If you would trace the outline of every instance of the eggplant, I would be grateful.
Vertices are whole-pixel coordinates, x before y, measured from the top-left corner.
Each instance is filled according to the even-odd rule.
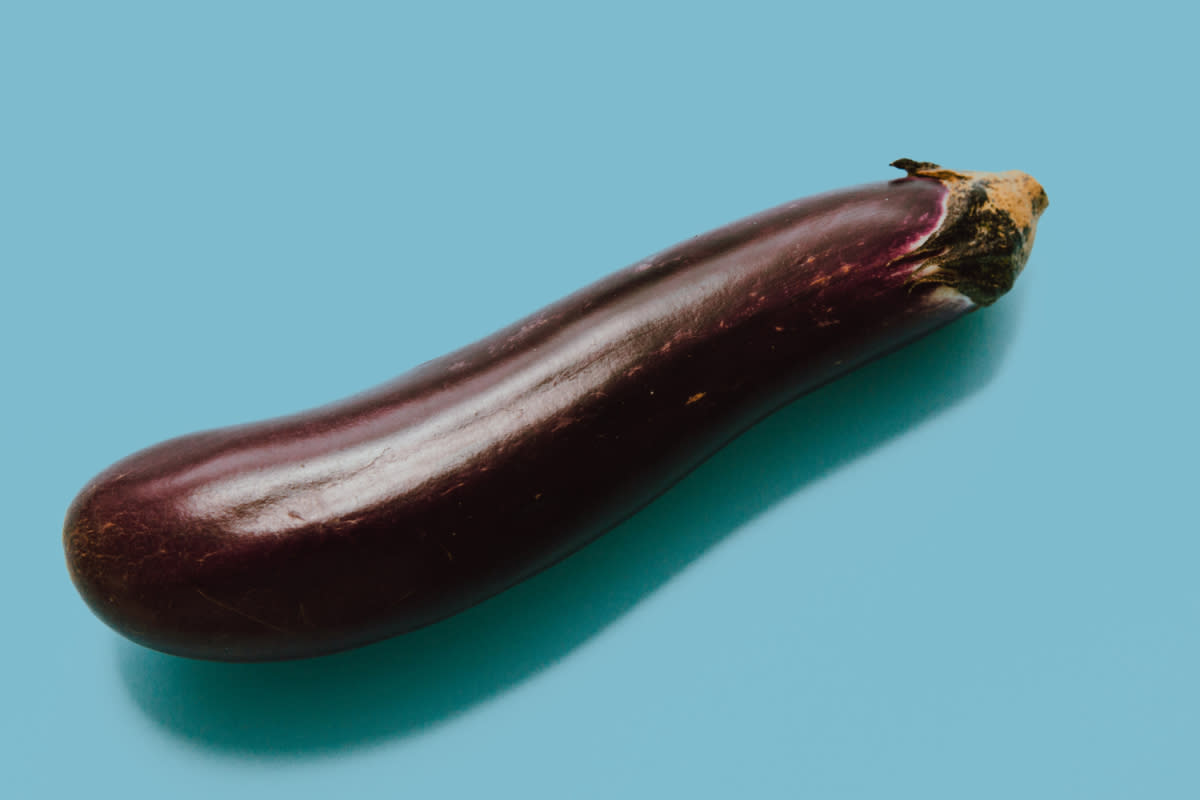
[[[147,647],[187,657],[233,661],[289,659],[331,653],[403,633],[464,610],[567,556],[639,509],[757,420],[822,383],[997,299],[1026,264],[1046,195],[1025,173],[961,172],[907,159],[895,162],[907,176],[790,202],[686,241],[583,289],[490,336],[365,393],[297,415],[188,435],[143,450],[113,465],[87,484],[69,507],[64,527],[65,554],[73,583],[96,614],[117,631]]]

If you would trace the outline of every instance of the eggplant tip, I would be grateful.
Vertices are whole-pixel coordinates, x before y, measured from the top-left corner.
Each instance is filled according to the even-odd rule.
[[[919,162],[912,159],[902,158],[891,162],[889,166],[901,169],[907,172],[909,176],[914,176],[926,171],[941,170],[940,166],[931,162]]]
[[[948,188],[946,217],[940,230],[926,245],[926,250],[935,254],[916,282],[953,286],[979,305],[989,305],[1009,290],[1025,266],[1031,251],[1039,217],[1048,206],[1047,193],[1033,177],[1021,171],[993,172],[951,170],[930,162],[920,162],[910,159],[897,159],[891,165],[906,171],[908,177],[937,180]]]

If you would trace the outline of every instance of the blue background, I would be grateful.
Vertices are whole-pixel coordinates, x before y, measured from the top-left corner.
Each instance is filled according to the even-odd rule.
[[[758,4],[280,3],[7,3],[0,15],[0,258],[3,264],[4,417],[3,783],[13,798],[118,792],[121,797],[696,797],[949,798],[1200,797],[1200,540],[1195,511],[1197,432],[1196,78],[1194,23],[1179,4],[1102,5],[1060,16],[1049,3]],[[128,644],[93,617],[68,583],[59,538],[65,506],[91,475],[131,451],[182,432],[292,412],[363,389],[504,325],[582,285],[688,236],[797,196],[896,175],[885,164],[904,155],[966,169],[1023,169],[1041,180],[1051,199],[1028,270],[1000,303],[791,406],[746,434],[650,508],[567,562],[453,621],[390,642],[326,659],[271,665],[224,665],[183,661]]]

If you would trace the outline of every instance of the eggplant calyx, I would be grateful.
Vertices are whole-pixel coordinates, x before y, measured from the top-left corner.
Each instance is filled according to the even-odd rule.
[[[927,255],[926,264],[913,273],[913,287],[928,284],[950,286],[965,295],[978,305],[990,305],[1009,290],[1027,262],[1034,241],[1038,219],[1049,203],[1047,195],[1039,183],[1025,172],[1011,171],[998,173],[950,170],[933,163],[900,158],[891,165],[907,171],[906,179],[927,179],[939,181],[947,188],[946,213],[942,223],[914,255]]]

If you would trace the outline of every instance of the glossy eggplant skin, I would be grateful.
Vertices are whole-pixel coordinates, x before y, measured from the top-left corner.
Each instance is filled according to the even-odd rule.
[[[947,223],[948,183],[910,170],[911,176],[789,203],[685,242],[584,289],[471,346],[430,362],[372,391],[300,415],[182,437],[144,450],[112,466],[87,485],[69,508],[63,536],[74,584],[95,612],[116,630],[147,646],[182,656],[233,661],[295,658],[334,652],[411,630],[468,608],[568,555],[640,508],[757,419],[827,380],[957,317],[978,304],[943,281],[915,279],[925,261],[947,251],[929,246]]]

